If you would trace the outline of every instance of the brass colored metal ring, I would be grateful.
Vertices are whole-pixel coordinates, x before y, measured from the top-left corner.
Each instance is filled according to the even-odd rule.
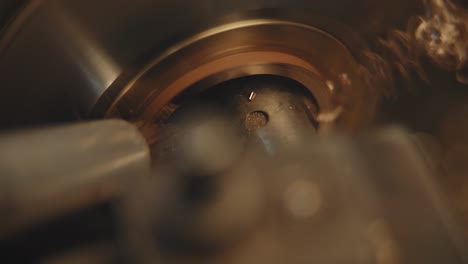
[[[330,34],[309,25],[273,19],[254,19],[220,26],[198,34],[174,46],[158,56],[138,73],[122,88],[104,115],[111,117],[119,116],[136,123],[142,128],[150,126],[156,122],[161,122],[161,111],[179,95],[190,88],[206,89],[227,80],[252,75],[265,74],[282,76],[295,80],[308,89],[315,98],[321,115],[328,118],[320,119],[319,128],[324,128],[344,120],[345,126],[352,127],[357,119],[356,114],[362,116],[362,109],[358,109],[360,105],[355,101],[366,100],[365,92],[366,88],[357,71],[358,65],[346,47]],[[343,76],[347,78],[343,83]]]

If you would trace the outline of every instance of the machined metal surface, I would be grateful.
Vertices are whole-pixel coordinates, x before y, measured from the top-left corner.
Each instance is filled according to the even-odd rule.
[[[163,111],[166,105],[178,106],[173,100],[183,92],[196,86],[195,90],[199,92],[229,80],[252,75],[274,75],[289,78],[303,85],[316,100],[320,113],[325,116],[338,111],[342,114],[328,120],[319,120],[319,126],[325,126],[336,123],[346,128],[355,129],[368,122],[375,110],[379,95],[365,83],[359,74],[360,67],[346,47],[336,38],[321,30],[308,25],[271,18],[245,20],[220,26],[201,33],[175,46],[152,62],[133,78],[116,97],[109,107],[102,104],[97,106],[108,110],[103,115],[120,116],[128,120],[136,121],[143,130],[154,123],[164,121],[160,116],[162,111],[166,116],[168,111]],[[113,86],[103,96],[106,101],[107,94],[113,94]]]
[[[0,81],[2,85],[1,118],[3,127],[36,123],[72,120],[79,116],[86,116],[106,90],[113,84],[119,87],[127,85],[120,80],[131,78],[150,61],[173,45],[198,33],[215,26],[242,20],[251,12],[257,10],[283,17],[288,21],[309,24],[328,32],[347,43],[352,43],[353,35],[357,32],[357,38],[366,38],[377,32],[383,32],[387,25],[398,23],[406,16],[399,6],[398,1],[374,4],[374,1],[287,1],[283,0],[271,1],[264,0],[248,1],[215,1],[211,0],[197,1],[75,1],[42,0],[31,1],[3,33],[0,43]],[[416,1],[410,5],[404,1],[408,13],[415,11]]]
[[[29,134],[8,135],[0,140],[0,190],[0,210],[7,222],[0,230],[0,235],[13,233],[54,216],[119,196],[123,182],[140,183],[127,178],[147,173],[150,155],[141,132],[149,143],[167,134],[176,137],[175,143],[160,153],[168,162],[157,168],[159,179],[135,189],[126,216],[129,222],[124,231],[135,230],[128,250],[142,260],[159,258],[162,251],[182,245],[183,253],[203,252],[215,263],[221,259],[233,262],[322,262],[326,259],[348,263],[350,258],[359,259],[358,263],[462,263],[456,235],[444,209],[451,209],[441,201],[425,169],[404,134],[394,130],[382,140],[351,141],[318,137],[330,127],[353,131],[361,128],[375,115],[381,94],[390,94],[400,98],[380,109],[385,123],[402,123],[421,133],[422,142],[432,146],[432,166],[443,171],[438,182],[451,199],[467,239],[466,194],[466,109],[467,88],[449,81],[452,76],[466,84],[465,67],[466,13],[448,1],[302,0],[99,0],[4,0],[0,5],[0,58],[0,129],[93,118],[116,117],[131,121],[140,131],[127,124],[109,121]],[[220,122],[218,111],[181,127],[187,133],[180,135],[170,128],[173,116],[186,110],[191,113],[190,103],[207,94],[218,95],[212,100],[236,110],[234,117]],[[268,154],[282,158],[262,164],[257,155],[242,155],[253,143],[237,136],[240,128]],[[265,77],[286,78],[305,89],[306,94],[276,89],[284,84],[277,80],[265,87],[252,79]],[[428,57],[435,64],[453,70],[458,73],[424,72],[429,64],[417,56]],[[405,83],[413,76],[428,79],[418,83],[410,96]],[[212,191],[217,188],[215,203],[205,204],[205,191]],[[267,204],[278,210],[261,225]],[[212,259],[211,250],[237,245]],[[285,150],[299,142],[298,158]],[[418,20],[419,29],[411,28],[410,18]],[[284,143],[288,146],[279,151],[273,148]],[[320,132],[302,137],[304,131]],[[313,144],[300,144],[305,137]],[[201,260],[192,256],[182,261]],[[361,78],[362,69],[370,78]],[[258,177],[266,171],[269,178]],[[232,165],[243,160],[242,166]]]

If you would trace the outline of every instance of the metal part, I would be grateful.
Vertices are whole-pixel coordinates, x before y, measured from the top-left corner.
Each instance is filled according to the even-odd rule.
[[[180,175],[176,167],[157,171],[150,180],[140,182],[128,198],[125,208],[124,234],[129,240],[126,249],[130,251],[131,262],[142,263],[162,262],[167,263],[293,263],[413,263],[417,264],[438,263],[466,263],[466,258],[457,227],[432,177],[432,173],[415,144],[405,131],[393,127],[353,141],[338,135],[325,138],[311,136],[299,146],[285,146],[282,152],[264,156],[251,147],[236,164],[215,177],[209,177],[197,182],[198,196],[189,195],[194,176]]]
[[[0,42],[0,81],[2,85],[0,108],[2,127],[71,120],[79,116],[87,116],[93,108],[113,103],[122,90],[146,66],[157,57],[198,33],[221,26],[244,21],[262,21],[273,18],[291,24],[297,23],[322,29],[344,42],[353,50],[355,36],[348,32],[360,32],[364,38],[371,33],[378,32],[405,16],[400,7],[403,3],[411,13],[409,6],[416,6],[417,1],[395,1],[377,4],[370,0],[350,1],[335,0],[331,1],[245,0],[217,1],[213,0],[145,1],[106,0],[102,1],[44,0],[30,2],[5,31]],[[275,34],[283,40],[290,35],[289,30],[278,30]],[[146,95],[140,95],[132,99],[140,102]],[[385,10],[385,12],[371,12],[372,8]],[[308,49],[313,52],[314,46],[314,41]],[[374,21],[369,29],[369,20]],[[133,103],[125,100],[122,104]],[[341,59],[339,65],[347,60]],[[311,61],[315,66],[321,64]],[[99,109],[101,113],[108,109]]]
[[[117,120],[107,120],[94,122],[77,124],[60,127],[6,134],[0,137],[0,213],[2,217],[2,224],[0,228],[0,236],[5,236],[65,213],[110,200],[121,195],[128,182],[139,177],[144,177],[149,173],[150,165],[149,150],[144,139],[135,127],[123,121]]]
[[[226,81],[247,76],[264,75],[272,75],[286,77],[300,83],[312,94],[321,112],[326,115],[338,108],[342,110],[334,119],[323,120],[320,125],[324,127],[337,126],[345,129],[354,130],[361,127],[372,118],[378,99],[364,82],[359,74],[359,66],[346,48],[335,38],[327,33],[306,24],[281,20],[277,18],[263,18],[246,20],[222,25],[200,33],[177,45],[154,60],[133,78],[110,106],[102,105],[107,111],[104,115],[113,116],[120,116],[138,123],[139,128],[144,132],[155,123],[161,122],[168,112],[163,110],[166,105],[177,105],[177,97],[188,89],[199,92],[215,86]],[[325,82],[329,80],[339,80],[339,76],[345,74],[349,77],[351,85],[345,86],[338,85],[333,92],[326,89]],[[108,92],[113,94],[111,86]],[[187,66],[186,61],[191,61]]]
[[[200,144],[212,144],[214,140],[218,150],[214,157],[226,155],[224,152],[238,153],[238,146],[245,144],[261,144],[267,152],[278,152],[277,147],[289,144],[293,145],[298,144],[310,136],[310,132],[321,131],[327,129],[324,123],[319,125],[315,119],[319,113],[319,109],[315,100],[304,86],[297,82],[288,78],[271,75],[256,75],[231,80],[217,85],[199,94],[195,97],[189,96],[189,102],[183,102],[181,107],[175,110],[170,118],[165,123],[158,123],[154,126],[149,128],[146,135],[149,143],[156,149],[166,149],[166,153],[162,152],[157,155],[173,157],[174,149],[179,149],[183,152],[188,152],[195,149]],[[196,141],[192,139],[191,135],[202,128],[204,132]],[[215,119],[223,120],[224,128],[220,131],[214,124]],[[237,143],[231,144],[235,136],[226,137],[231,134],[238,135]],[[170,139],[162,139],[159,134],[168,134]],[[188,140],[184,147],[177,146]]]
[[[302,139],[320,136],[331,127],[352,131],[362,128],[372,118],[381,95],[395,93],[388,89],[406,82],[414,70],[419,77],[424,77],[423,68],[413,56],[420,52],[452,70],[456,68],[458,81],[466,83],[466,66],[463,62],[466,12],[452,8],[451,1],[297,0],[99,0],[2,0],[0,8],[0,129],[89,118],[118,117],[134,123],[150,143],[160,143],[168,133],[177,144],[154,147],[152,155],[172,161],[158,168],[159,175],[173,176],[143,183],[135,192],[126,216],[130,221],[125,230],[136,230],[129,251],[151,261],[172,246],[183,253],[173,258],[169,249],[169,263],[188,252],[189,258],[182,261],[237,263],[273,263],[346,262],[355,257],[358,263],[457,263],[462,261],[449,217],[423,166],[402,134],[394,131],[383,136],[386,140],[351,141],[340,138],[311,139],[308,145]],[[55,130],[39,133],[39,138],[26,142],[27,134],[11,135],[0,141],[0,214],[6,221],[0,229],[0,236],[10,234],[75,209],[119,196],[129,176],[144,174],[149,165],[148,151],[142,138],[127,125],[104,128],[96,124],[92,132],[79,126],[67,131],[68,142]],[[404,92],[389,113],[397,109],[402,113],[389,119],[435,136],[445,142],[439,147],[429,136],[420,137],[420,144],[434,145],[434,155],[426,153],[434,168],[443,166],[442,181],[459,212],[460,223],[466,220],[466,152],[463,119],[466,88],[438,80],[430,85],[421,85],[428,98],[418,90],[406,106],[399,104],[409,96]],[[228,106],[236,112],[225,122],[219,122],[217,111],[174,130],[172,118],[185,109],[191,110],[190,102],[206,96]],[[92,134],[130,132],[128,140],[137,139],[140,147],[103,135],[99,144],[83,151],[81,139],[85,130]],[[405,33],[393,30],[405,28],[410,15],[425,13],[423,2],[435,4],[415,32]],[[281,78],[292,80],[307,90],[305,94],[281,90]],[[136,159],[102,172],[100,165],[110,164],[112,159],[126,159],[134,154]],[[274,89],[256,89],[263,84],[254,79],[267,77],[277,80]],[[361,55],[366,45],[372,49],[366,65],[370,68],[362,69]],[[267,155],[268,162],[259,161],[257,153],[247,156],[249,147]],[[242,95],[234,100],[218,100],[229,95]],[[362,79],[361,70],[375,78]],[[429,72],[431,79],[444,79]],[[455,21],[446,15],[460,15]],[[286,151],[298,145],[300,150]],[[95,168],[86,172],[86,165]]]

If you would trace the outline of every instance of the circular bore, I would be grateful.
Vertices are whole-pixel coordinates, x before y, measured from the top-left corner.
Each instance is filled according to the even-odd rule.
[[[254,111],[246,115],[245,124],[246,128],[251,131],[254,130],[261,128],[267,125],[269,119],[268,114],[262,111]]]
[[[194,87],[199,92],[231,79],[253,75],[266,74],[286,77],[298,82],[308,89],[316,100],[320,114],[326,117],[319,125],[319,129],[337,124],[350,129],[361,127],[363,122],[367,119],[371,105],[365,110],[362,101],[369,101],[369,94],[357,71],[358,65],[347,48],[331,35],[309,25],[274,19],[253,19],[220,26],[198,34],[182,42],[163,53],[150,63],[129,82],[105,111],[106,117],[122,117],[136,123],[143,132],[156,129],[155,124],[162,122],[168,115],[164,108],[169,105],[176,110],[178,105],[174,101],[182,92]],[[345,85],[341,85],[340,78],[344,74],[348,77]],[[335,89],[329,89],[330,82]]]

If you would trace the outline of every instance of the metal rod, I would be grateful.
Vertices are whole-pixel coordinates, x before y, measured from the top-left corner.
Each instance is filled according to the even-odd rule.
[[[128,123],[118,120],[106,120],[100,121],[68,125],[52,128],[37,129],[0,136],[0,213],[2,225],[0,225],[0,237],[20,230],[55,216],[80,208],[115,198],[121,194],[128,182],[137,177],[143,177],[149,173],[150,165],[149,150],[145,140],[136,128]]]

